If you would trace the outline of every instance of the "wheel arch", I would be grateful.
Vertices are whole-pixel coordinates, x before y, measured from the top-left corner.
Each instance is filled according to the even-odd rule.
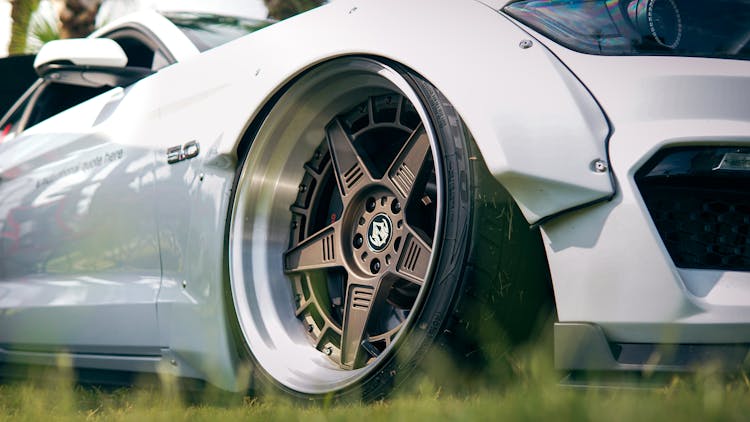
[[[358,61],[371,60],[385,66],[397,71],[403,79],[404,85],[397,86],[408,86],[413,89],[418,97],[420,102],[424,104],[431,103],[433,99],[430,92],[437,94],[435,100],[441,102],[451,108],[450,104],[446,104],[445,98],[443,98],[440,92],[433,87],[429,90],[420,90],[418,80],[421,80],[423,85],[430,86],[429,82],[419,74],[400,64],[386,58],[382,57],[367,55],[346,55],[317,63],[294,76],[291,80],[275,91],[271,97],[263,106],[253,119],[250,120],[244,133],[241,139],[237,144],[237,154],[240,158],[238,161],[238,171],[236,176],[233,190],[234,194],[228,210],[228,221],[236,219],[236,221],[247,221],[247,218],[237,218],[233,203],[246,204],[261,204],[270,203],[275,201],[258,200],[258,197],[253,200],[252,194],[250,200],[238,198],[237,195],[241,192],[257,190],[272,190],[280,188],[284,190],[291,188],[296,192],[297,185],[292,183],[276,183],[276,179],[272,177],[270,185],[267,181],[264,165],[269,161],[276,161],[278,157],[288,157],[286,149],[278,150],[271,155],[264,146],[274,142],[277,139],[285,139],[286,135],[290,133],[286,131],[287,127],[285,127],[284,122],[279,123],[279,119],[283,120],[287,113],[294,112],[295,109],[309,108],[305,102],[305,97],[311,92],[318,92],[318,89],[322,86],[320,80],[324,84],[332,79],[330,73],[322,72],[323,77],[319,79],[306,80],[300,84],[305,87],[290,93],[290,91],[298,81],[311,71],[335,60],[340,61],[345,61],[349,59]],[[469,137],[471,146],[466,149],[470,154],[464,159],[468,162],[475,162],[469,167],[485,167],[483,158],[477,156],[476,146],[471,139],[471,134],[462,123],[462,119],[454,113],[448,113],[442,116],[437,111],[435,114],[427,112],[430,117],[428,120],[433,122],[446,121],[446,116],[450,116],[449,120],[451,126],[459,128],[458,133],[464,132],[465,136]],[[249,160],[250,169],[261,168],[259,179],[259,183],[251,185],[250,190],[246,185],[244,189],[240,189],[238,181],[242,178],[242,172],[246,171],[248,167],[243,161]],[[227,246],[225,253],[225,268],[237,265],[237,259],[233,264],[230,256],[238,256],[230,250],[233,234],[235,239],[245,239],[245,236],[237,236],[234,229],[233,224],[229,224],[229,231],[225,236]],[[227,313],[233,321],[231,324],[235,335],[235,346],[239,347],[238,355],[248,355],[248,350],[242,350],[242,327],[239,326],[231,315],[232,310],[227,308]],[[225,306],[230,307],[234,306],[244,309],[253,309],[254,307],[240,301],[239,305],[235,304],[233,295],[229,295],[229,289],[224,289],[226,299]],[[253,234],[249,237],[256,237],[256,234],[263,235],[267,235],[266,228],[272,224],[259,224],[260,230],[246,230],[240,233]],[[518,204],[515,201],[501,186],[497,186],[496,192],[505,198],[509,198],[508,204],[512,208]],[[278,215],[278,210],[274,209],[271,213],[261,210],[261,212],[253,211],[253,213],[248,215],[259,215],[263,216],[270,215]],[[315,105],[322,104],[325,111],[318,115],[331,115],[330,110],[331,106],[327,103],[321,102],[316,102]],[[245,332],[244,334],[245,338],[263,338],[264,334],[260,334],[251,332],[252,336]],[[305,123],[309,111],[306,111],[301,118],[302,122],[298,127],[310,127]],[[306,139],[307,135],[297,137],[289,137],[291,143],[298,142],[297,139]],[[262,238],[271,240],[272,243],[278,241],[277,236],[259,236]],[[259,140],[258,149],[251,149],[255,140]],[[492,177],[485,175],[482,179],[494,183]],[[484,202],[492,203],[493,207],[497,206],[492,199],[483,199]],[[289,93],[292,96],[280,102],[285,93]],[[274,254],[260,254],[264,256],[260,260],[266,260],[266,255],[271,256],[278,256]],[[300,150],[295,147],[290,147],[289,151],[296,152]],[[251,259],[252,263],[248,267],[255,267],[256,263],[255,259]],[[476,170],[467,171],[463,174],[475,174]],[[454,145],[453,141],[446,143],[441,143],[441,145]],[[245,294],[244,287],[239,290],[241,296]],[[543,249],[540,243],[538,250],[543,254]],[[523,225],[523,218],[518,218],[517,221]],[[275,112],[281,113],[278,116],[270,116]],[[274,107],[278,104],[280,108],[274,112]],[[253,273],[252,279],[257,279],[257,274]],[[264,124],[270,120],[270,128]],[[445,124],[435,123],[441,127],[447,126]],[[347,96],[347,101],[351,101],[352,96]],[[478,237],[477,233],[473,233],[471,237]],[[292,129],[291,133],[297,133],[296,129]],[[270,289],[262,288],[263,293]],[[358,84],[344,86],[359,86]],[[441,327],[435,326],[436,331]],[[288,167],[284,167],[284,174]],[[459,186],[455,182],[452,186]],[[481,194],[477,198],[484,198]],[[246,285],[249,283],[241,283],[241,285]],[[378,90],[376,95],[381,95]],[[483,174],[487,173],[486,167]],[[510,218],[509,224],[514,219]],[[289,224],[288,218],[285,224]],[[455,303],[449,307],[454,307]],[[314,76],[320,76],[319,73]],[[459,142],[454,144],[458,146]],[[243,264],[238,267],[244,267]],[[261,300],[256,303],[262,303]],[[316,139],[319,137],[312,136]],[[372,114],[370,118],[372,122]],[[298,163],[297,166],[302,167]],[[465,277],[461,274],[461,278]],[[446,328],[446,332],[450,331]],[[410,75],[411,71],[414,74]],[[301,184],[300,187],[305,187]],[[244,253],[239,255],[244,256]],[[396,91],[398,94],[398,87]],[[262,219],[267,217],[260,217]],[[259,277],[262,279],[266,277]],[[303,101],[301,104],[300,99]],[[517,209],[516,214],[518,215]]]
[[[533,223],[566,210],[609,198],[614,194],[615,188],[609,173],[594,171],[592,166],[599,160],[607,162],[606,143],[610,130],[606,117],[596,101],[581,82],[558,58],[539,42],[532,42],[531,48],[521,48],[518,42],[533,38],[505,17],[479,3],[461,2],[446,4],[436,15],[436,24],[422,23],[415,14],[427,5],[418,2],[414,5],[389,4],[358,8],[344,2],[329,5],[268,28],[235,45],[226,54],[264,56],[271,50],[264,45],[284,39],[279,48],[294,57],[262,60],[248,68],[260,82],[264,95],[241,129],[223,140],[218,152],[238,156],[248,144],[246,133],[280,95],[310,70],[331,60],[347,57],[369,57],[406,68],[420,75],[439,89],[456,109],[474,138],[490,171],[508,190],[519,205],[528,222]],[[424,34],[410,37],[401,30],[382,34],[381,38],[350,39],[351,25],[371,25],[382,20],[386,13],[393,20],[419,28]],[[482,28],[481,35],[460,31],[435,32],[431,28],[441,25],[440,19],[462,14]],[[324,28],[331,33],[323,34],[317,23],[322,19],[337,19],[340,26]],[[301,37],[319,41],[290,42]],[[395,16],[392,8],[408,9]],[[446,50],[439,54],[439,45],[446,45]],[[339,14],[347,12],[345,20]]]
[[[597,161],[608,162],[606,144],[610,131],[606,118],[596,102],[586,89],[565,66],[545,50],[551,60],[553,69],[561,79],[555,103],[566,103],[556,111],[531,115],[528,107],[512,107],[512,113],[502,116],[477,112],[470,99],[458,89],[446,96],[459,112],[464,124],[476,143],[482,158],[493,175],[509,192],[531,225],[569,209],[576,209],[614,196],[614,185],[609,174],[595,171],[593,167]],[[334,60],[350,58],[369,58],[397,68],[405,69],[420,75],[440,88],[429,76],[432,72],[428,68],[412,66],[410,62],[386,55],[364,54],[353,52],[315,61],[300,69],[277,86],[264,100],[263,104],[247,121],[239,136],[230,144],[221,147],[238,159],[247,152],[260,125],[268,116],[279,98],[307,74],[318,67]],[[532,94],[533,100],[542,104],[550,99]],[[558,131],[563,139],[579,145],[559,144]],[[498,133],[502,127],[510,126],[507,135]],[[556,129],[549,119],[560,124]],[[461,86],[466,84],[451,84]]]

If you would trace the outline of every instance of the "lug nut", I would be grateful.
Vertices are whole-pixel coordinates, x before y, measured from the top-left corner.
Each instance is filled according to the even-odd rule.
[[[376,200],[373,198],[371,197],[367,199],[366,204],[366,210],[369,212],[375,211],[374,210],[376,206]]]
[[[311,333],[314,331],[314,327],[311,323],[310,325],[308,325],[307,330],[310,334]]]
[[[373,274],[374,273],[375,274],[379,272],[381,268],[381,265],[379,260],[378,259],[374,259],[371,263],[370,268]]]
[[[395,199],[394,200],[391,205],[391,210],[394,214],[398,214],[401,210],[401,206],[399,201]]]
[[[357,233],[354,238],[353,241],[353,246],[357,249],[359,249],[363,244],[363,237],[361,234]]]
[[[324,350],[324,352],[325,354],[330,356],[331,355],[333,351],[331,347],[326,347]]]

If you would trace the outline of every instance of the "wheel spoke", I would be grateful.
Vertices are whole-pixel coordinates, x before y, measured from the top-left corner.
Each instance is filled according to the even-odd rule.
[[[307,238],[294,247],[284,253],[284,267],[286,273],[292,273],[301,271],[322,269],[343,266],[344,261],[342,255],[338,235],[340,231],[340,222],[337,221]]]
[[[432,248],[429,243],[424,241],[421,236],[408,226],[406,226],[406,230],[407,234],[396,266],[396,274],[400,277],[419,285],[421,285],[425,282],[432,252]]]
[[[429,138],[423,125],[420,123],[410,136],[394,160],[387,172],[388,177],[395,188],[396,192],[401,195],[401,199],[405,201],[408,200],[428,155],[430,149]]]
[[[341,352],[341,366],[348,369],[352,369],[360,366],[369,354],[362,344],[368,337],[366,331],[369,320],[384,300],[383,294],[389,290],[383,284],[384,278],[375,281],[371,280],[366,281],[357,279],[351,274],[349,274],[344,313],[344,319],[342,329]]]
[[[338,118],[332,121],[326,128],[326,133],[327,139],[333,160],[332,161],[337,182],[342,198],[346,198],[359,187],[372,180],[370,173],[360,158],[352,142],[350,135],[344,128]]]

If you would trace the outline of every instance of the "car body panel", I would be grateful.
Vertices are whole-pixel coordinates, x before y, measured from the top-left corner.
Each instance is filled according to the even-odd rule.
[[[637,343],[747,343],[750,339],[750,275],[746,272],[684,269],[675,267],[646,208],[635,182],[635,173],[660,149],[670,146],[750,145],[750,62],[740,60],[674,57],[640,57],[596,56],[575,52],[560,46],[527,28],[580,78],[606,112],[613,129],[607,149],[619,189],[612,201],[569,214],[560,219],[541,226],[554,283],[558,316],[561,322],[596,322],[610,341]]]
[[[0,146],[3,161],[0,165],[3,245],[2,286],[5,291],[2,306],[5,311],[0,332],[0,342],[77,349],[115,346],[158,347],[160,342],[156,322],[156,301],[161,275],[154,205],[153,153],[126,141],[137,135],[128,122],[117,117],[133,106],[121,88],[115,88],[38,124]]]

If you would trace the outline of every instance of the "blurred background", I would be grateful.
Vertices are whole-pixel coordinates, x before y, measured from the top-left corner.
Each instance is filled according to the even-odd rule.
[[[95,29],[127,13],[144,9],[208,12],[253,18],[265,18],[282,19],[323,4],[326,0],[0,0],[0,58],[10,55],[33,54],[47,41],[62,38],[78,38],[86,36]]]

